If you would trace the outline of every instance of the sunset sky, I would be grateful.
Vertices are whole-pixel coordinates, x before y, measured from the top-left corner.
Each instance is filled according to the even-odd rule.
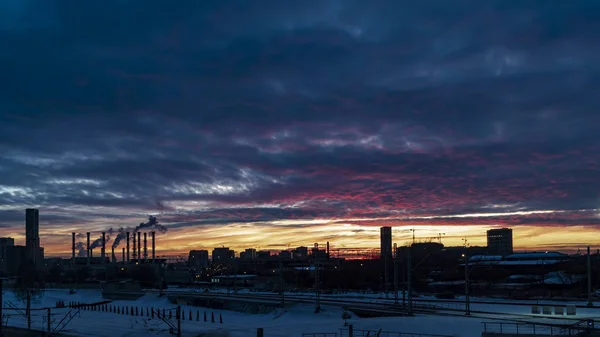
[[[379,226],[394,225],[394,241],[402,245],[412,240],[412,227],[418,240],[441,237],[445,245],[460,245],[465,236],[471,245],[485,245],[485,230],[495,227],[513,227],[516,250],[576,250],[587,245],[600,249],[600,1],[430,0],[199,1],[117,0],[91,1],[2,0],[0,8],[0,235],[14,237],[18,244],[24,244],[25,207],[39,207],[41,240],[48,256],[70,255],[70,233],[99,232],[108,228],[134,227],[154,214],[169,232],[157,236],[158,254],[185,254],[191,249],[209,249],[223,245],[239,250],[250,247],[275,250],[330,241],[333,249],[379,247]]]

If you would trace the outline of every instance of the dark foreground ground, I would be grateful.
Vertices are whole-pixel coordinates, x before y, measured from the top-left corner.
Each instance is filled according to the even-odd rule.
[[[46,332],[35,330],[29,330],[22,328],[8,327],[4,327],[4,335],[0,335],[4,337],[38,337],[47,336]],[[54,334],[53,337],[73,337],[75,336],[59,333],[61,334]]]

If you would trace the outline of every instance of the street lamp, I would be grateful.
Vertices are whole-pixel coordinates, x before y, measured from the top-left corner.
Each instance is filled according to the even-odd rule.
[[[465,253],[463,254],[462,255],[464,259],[465,281],[465,315],[469,316],[470,314],[470,304],[469,283],[469,260],[468,253],[467,249],[469,245],[467,241],[468,241],[466,237],[462,239],[464,243]]]
[[[442,241],[442,236],[444,236],[447,234],[445,233],[438,233],[438,241],[441,245]]]
[[[470,304],[469,283],[469,259],[466,251],[465,249],[465,253],[461,255],[464,259],[465,281],[465,315],[469,316],[470,314]]]

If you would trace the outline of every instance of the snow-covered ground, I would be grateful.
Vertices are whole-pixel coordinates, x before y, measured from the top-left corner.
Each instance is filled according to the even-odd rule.
[[[284,311],[278,311],[268,314],[250,314],[202,308],[182,305],[186,318],[182,323],[183,336],[197,336],[201,333],[213,332],[212,336],[222,336],[235,337],[256,336],[256,329],[260,327],[264,328],[264,337],[300,337],[303,333],[320,332],[339,333],[344,324],[340,307],[324,306],[322,312],[318,314],[313,313],[314,306],[307,304],[297,304]],[[466,317],[432,316],[371,318],[358,318],[354,316],[348,321],[355,329],[376,330],[469,337],[479,337],[482,331],[482,321],[494,318],[501,319],[502,315],[488,315],[489,319]],[[105,312],[81,310],[67,325],[64,332],[79,336],[108,336],[112,337],[127,336],[169,336],[168,326],[160,319]],[[32,308],[54,307],[57,301],[90,303],[103,301],[99,290],[81,290],[71,295],[64,290],[46,290],[39,301],[32,302]],[[169,302],[166,297],[160,297],[154,293],[149,293],[140,299],[133,301],[113,301],[113,305],[122,306],[152,307],[156,309],[174,309],[175,305]],[[4,314],[8,316],[8,326],[27,327],[26,318],[14,310],[5,310]],[[45,331],[47,324],[45,310],[34,310],[32,316],[32,328]],[[23,309],[26,304],[17,298],[9,289],[4,291],[5,308],[9,306],[8,301]],[[51,309],[53,329],[71,309]],[[529,311],[530,307],[516,306],[501,306],[492,308],[494,312]],[[215,324],[210,322],[210,315],[214,312],[216,320]],[[207,312],[208,322],[203,321],[203,311]],[[196,311],[200,311],[200,321],[196,321]],[[191,311],[193,319],[189,321],[189,311]],[[223,318],[223,324],[219,323],[220,314]],[[473,305],[472,309],[477,311],[477,305]],[[597,315],[591,312],[590,316]]]

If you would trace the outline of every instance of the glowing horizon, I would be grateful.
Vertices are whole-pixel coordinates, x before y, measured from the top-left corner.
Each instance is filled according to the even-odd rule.
[[[486,246],[486,233],[487,229],[508,227],[513,229],[514,251],[536,251],[555,250],[565,252],[583,251],[589,244],[594,249],[600,245],[600,239],[590,240],[597,230],[584,225],[564,227],[553,225],[521,225],[514,227],[504,224],[475,224],[466,222],[460,225],[415,224],[414,220],[431,220],[430,216],[418,217],[364,219],[303,219],[237,223],[209,225],[201,227],[186,227],[172,228],[166,233],[157,233],[156,245],[157,255],[180,255],[187,256],[190,250],[205,249],[210,251],[214,248],[224,246],[234,250],[238,253],[248,248],[275,251],[291,249],[301,246],[311,247],[317,242],[321,248],[329,241],[332,251],[343,250],[379,250],[379,227],[392,225],[393,241],[400,246],[412,243],[414,228],[416,242],[440,242],[447,246],[462,246],[466,237],[470,246]],[[71,257],[71,232],[79,234],[77,242],[85,242],[84,233],[90,230],[93,241],[103,231],[108,232],[110,227],[102,227],[102,224],[90,224],[89,230],[83,231],[79,228],[70,226],[63,226],[47,230],[44,225],[41,212],[40,237],[47,256],[64,257]],[[479,221],[500,216],[499,214],[472,214],[441,216],[435,218],[466,219],[475,218]],[[24,243],[24,224],[21,232],[12,230],[0,230],[1,235],[13,237],[17,244]],[[126,246],[123,240],[114,253],[120,258],[122,248]],[[529,211],[526,215],[548,214],[548,211]],[[113,236],[107,239],[107,255],[112,244]],[[522,216],[524,212],[511,212],[512,216]],[[148,233],[152,228],[139,230]],[[400,218],[409,223],[398,223]],[[132,233],[135,226],[128,226]],[[588,212],[597,210],[580,211],[577,212]],[[121,226],[112,226],[116,230]],[[584,236],[588,240],[580,240]]]

